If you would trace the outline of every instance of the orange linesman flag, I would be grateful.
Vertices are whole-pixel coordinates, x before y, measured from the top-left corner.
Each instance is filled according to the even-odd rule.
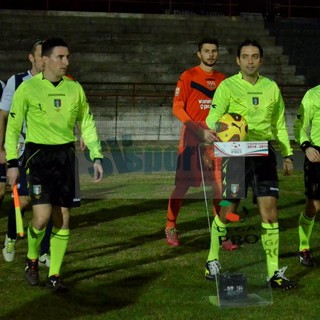
[[[16,223],[16,231],[19,236],[22,237],[24,236],[24,231],[22,217],[19,198],[17,185],[15,184],[13,188],[13,195],[15,211]]]

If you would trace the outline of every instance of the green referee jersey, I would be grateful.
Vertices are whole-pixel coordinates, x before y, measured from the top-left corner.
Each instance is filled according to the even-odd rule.
[[[310,142],[312,146],[313,145],[320,146],[320,85],[319,85],[308,90],[305,94],[302,100],[299,108],[297,114],[294,124],[294,135],[297,143],[301,144],[306,141]]]
[[[43,74],[41,73],[24,82],[17,89],[14,94],[8,121],[5,140],[6,142],[6,148],[7,160],[17,159],[17,150],[18,138],[25,118],[26,121],[26,142],[48,145],[59,145],[76,141],[74,130],[76,123],[77,123],[84,141],[90,152],[90,159],[103,158],[101,151],[101,146],[98,137],[95,122],[92,115],[83,89],[79,83],[66,77],[55,87],[51,82],[43,78]]]
[[[206,119],[207,126],[211,129],[215,129],[215,124],[221,117],[224,113],[237,113],[242,115],[248,123],[248,130],[247,141],[259,141],[276,139],[279,144],[282,156],[288,156],[293,154],[285,121],[285,105],[279,88],[275,82],[260,75],[257,81],[254,85],[243,79],[240,71],[239,73],[224,80],[216,90],[208,117]]]

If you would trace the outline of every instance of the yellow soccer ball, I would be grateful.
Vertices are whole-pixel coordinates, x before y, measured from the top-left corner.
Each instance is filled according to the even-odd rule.
[[[248,130],[248,126],[246,121],[242,115],[235,113],[225,113],[216,123],[216,132],[217,136],[222,142],[237,141],[245,141]]]

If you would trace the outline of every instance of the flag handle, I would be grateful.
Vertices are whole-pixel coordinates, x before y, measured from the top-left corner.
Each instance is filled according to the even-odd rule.
[[[24,232],[22,216],[21,212],[20,203],[18,192],[17,184],[16,183],[13,187],[13,195],[15,211],[16,225],[16,231],[19,236],[22,237],[24,236]]]

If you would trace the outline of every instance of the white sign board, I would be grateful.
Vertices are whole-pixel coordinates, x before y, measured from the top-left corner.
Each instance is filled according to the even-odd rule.
[[[233,141],[231,142],[214,142],[214,155],[217,157],[243,157],[264,156],[268,156],[268,141]]]

